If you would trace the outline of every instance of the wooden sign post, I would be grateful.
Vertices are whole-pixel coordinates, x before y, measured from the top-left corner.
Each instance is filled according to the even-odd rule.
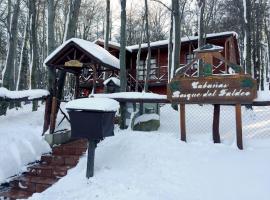
[[[241,104],[251,104],[256,97],[257,93],[256,86],[256,81],[248,75],[239,74],[237,75],[214,75],[206,77],[184,77],[179,75],[172,79],[167,88],[167,96],[170,101],[175,104],[176,103],[180,104],[180,120],[181,140],[186,141],[185,109],[185,104],[214,104],[214,111],[212,131],[214,143],[220,143],[219,122],[220,124],[220,105],[225,104],[232,104],[236,105],[236,123],[237,145],[239,149],[243,149],[242,134],[241,108]]]

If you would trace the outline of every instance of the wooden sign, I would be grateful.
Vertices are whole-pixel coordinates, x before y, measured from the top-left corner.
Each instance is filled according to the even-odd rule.
[[[216,76],[202,77],[185,77],[177,76],[168,84],[167,91],[167,96],[169,100],[175,103],[182,103],[186,104],[195,103],[226,104],[247,103],[251,103],[255,99],[257,95],[256,86],[256,81],[248,75],[228,75],[220,76]]]
[[[65,66],[68,67],[82,67],[83,65],[80,61],[76,60],[71,60],[67,62],[65,62]]]

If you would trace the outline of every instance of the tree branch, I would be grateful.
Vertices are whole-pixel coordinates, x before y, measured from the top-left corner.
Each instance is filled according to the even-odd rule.
[[[165,7],[170,11],[173,12],[173,10],[164,3],[162,1],[158,0],[149,0],[152,1],[159,3]]]

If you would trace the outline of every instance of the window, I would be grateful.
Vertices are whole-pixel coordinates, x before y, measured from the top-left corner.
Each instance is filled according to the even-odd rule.
[[[195,58],[195,54],[191,53],[193,54],[186,54],[186,64],[188,64],[192,62]],[[195,62],[191,67],[191,69],[197,69],[197,62]]]
[[[187,54],[186,57],[186,64],[187,64],[191,63],[194,58],[195,58],[195,56],[192,52],[192,54]]]
[[[140,60],[137,72],[138,74],[138,79],[140,80],[144,80],[146,75],[146,60]],[[150,61],[151,65],[150,66],[150,70],[149,79],[157,79],[157,62],[155,58],[152,58]]]

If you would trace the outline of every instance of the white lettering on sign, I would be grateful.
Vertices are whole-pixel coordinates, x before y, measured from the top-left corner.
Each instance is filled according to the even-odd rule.
[[[204,83],[200,83],[197,81],[191,83],[193,89],[206,89],[221,88],[228,88],[229,85],[228,84],[218,83],[208,83],[207,81]]]
[[[241,96],[248,96],[252,94],[249,92],[242,91],[244,90],[242,89],[239,90],[235,89],[233,91],[229,91],[226,89],[222,89],[219,94],[218,96],[236,96],[234,97]]]

